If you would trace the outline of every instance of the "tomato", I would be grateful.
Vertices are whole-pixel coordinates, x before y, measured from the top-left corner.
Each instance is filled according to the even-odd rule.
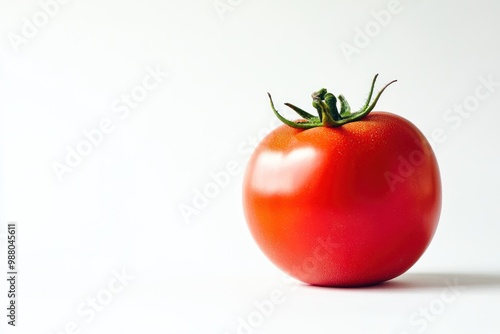
[[[322,286],[366,286],[380,283],[399,276],[415,264],[429,245],[437,227],[441,209],[441,181],[436,157],[424,135],[408,120],[389,112],[371,112],[381,94],[389,84],[382,89],[371,104],[371,97],[377,76],[375,76],[367,102],[359,112],[351,113],[345,97],[339,96],[341,111],[336,108],[337,98],[323,89],[313,95],[313,105],[318,109],[319,117],[314,116],[290,104],[286,104],[306,118],[292,122],[281,116],[271,103],[274,112],[285,124],[275,129],[260,142],[248,162],[243,183],[243,208],[249,229],[258,246],[274,264],[289,275],[308,284]]]

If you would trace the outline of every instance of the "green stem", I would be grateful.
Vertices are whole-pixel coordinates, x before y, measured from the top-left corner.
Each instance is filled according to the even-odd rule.
[[[338,96],[341,108],[339,113],[337,106],[337,99],[333,94],[329,93],[323,88],[312,94],[313,101],[312,106],[317,109],[318,117],[315,116],[289,103],[284,103],[298,114],[305,120],[291,121],[282,116],[276,109],[273,102],[270,94],[268,93],[272,110],[275,114],[283,123],[295,128],[306,129],[322,126],[327,127],[338,127],[350,122],[358,121],[367,116],[374,108],[380,97],[388,86],[398,80],[394,80],[385,85],[377,94],[372,103],[371,99],[373,94],[375,84],[378,74],[373,79],[368,97],[364,105],[359,111],[352,113],[349,104],[343,95]]]

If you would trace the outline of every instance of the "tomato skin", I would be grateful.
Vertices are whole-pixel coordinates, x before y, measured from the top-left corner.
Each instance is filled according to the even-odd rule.
[[[427,140],[414,125],[402,117],[387,112],[372,112],[360,121],[352,122],[336,128],[319,127],[303,130],[281,125],[262,140],[249,160],[243,183],[243,208],[250,231],[260,248],[273,263],[294,278],[313,285],[326,286],[357,286],[372,285],[397,277],[409,269],[421,256],[429,244],[437,227],[441,208],[441,184],[437,161]]]

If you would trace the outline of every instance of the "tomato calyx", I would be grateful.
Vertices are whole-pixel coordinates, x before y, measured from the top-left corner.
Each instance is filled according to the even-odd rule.
[[[373,101],[371,101],[378,74],[376,74],[373,79],[368,97],[364,105],[359,111],[351,112],[351,108],[343,95],[336,97],[323,88],[311,95],[313,100],[312,105],[317,110],[318,116],[313,115],[289,103],[284,104],[293,110],[304,119],[301,120],[291,121],[282,116],[275,108],[271,95],[268,93],[272,110],[279,119],[285,124],[295,128],[306,129],[323,126],[326,127],[338,127],[350,122],[358,121],[366,116],[373,110],[381,95],[388,86],[397,81],[396,79],[387,84],[378,92]],[[340,112],[337,107],[337,99],[340,104]]]

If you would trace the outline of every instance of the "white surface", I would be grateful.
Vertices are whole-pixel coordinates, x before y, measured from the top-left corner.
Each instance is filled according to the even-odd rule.
[[[39,1],[0,1],[0,119],[1,178],[0,195],[0,232],[10,220],[19,223],[19,294],[18,327],[8,328],[2,312],[1,333],[274,333],[500,333],[500,292],[499,158],[500,84],[486,87],[483,81],[500,82],[498,35],[500,2],[483,0],[474,2],[401,0],[395,8],[390,1],[222,1],[233,8],[219,17],[212,0],[170,1],[71,1],[60,5],[52,17],[16,50],[10,41],[13,33],[21,35],[25,20],[38,15],[43,20]],[[280,111],[284,101],[308,108],[310,93],[322,87],[346,95],[354,108],[362,104],[373,74],[380,73],[379,86],[393,79],[400,80],[383,95],[377,107],[400,114],[415,123],[431,140],[440,164],[444,190],[442,218],[433,242],[422,258],[406,275],[378,287],[362,289],[320,289],[283,280],[280,272],[262,255],[248,233],[241,210],[241,177],[253,141],[275,124],[265,92],[272,92]],[[75,149],[85,138],[83,133],[101,126],[109,131],[78,166],[58,180],[51,164],[64,161],[68,147]],[[234,173],[226,186],[187,222],[179,212],[180,205],[191,205],[196,192],[211,183],[211,175],[225,169]],[[343,43],[354,45],[358,29],[374,29],[369,41],[348,59],[341,50]],[[145,79],[147,96],[127,115],[121,94],[140,93]],[[477,93],[482,96],[467,117],[447,110],[472,102]],[[370,12],[397,8],[381,27]],[[90,306],[93,297],[106,304],[94,317]],[[0,288],[2,304],[6,303],[6,283],[3,279]],[[133,277],[120,284],[115,277],[121,272]],[[446,136],[440,143],[433,139],[438,128]],[[158,84],[147,76],[156,70]],[[268,311],[257,311],[265,299]],[[255,327],[245,327],[240,321],[250,321]],[[0,246],[5,251],[5,234]],[[276,300],[271,312],[269,300]]]

